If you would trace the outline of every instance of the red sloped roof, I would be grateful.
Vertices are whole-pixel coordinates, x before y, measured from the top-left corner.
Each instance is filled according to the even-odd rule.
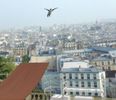
[[[17,67],[15,71],[5,80],[0,84],[0,100],[24,100],[31,92],[37,85],[40,81],[48,65],[48,63],[30,63],[26,64],[21,64],[18,66]]]

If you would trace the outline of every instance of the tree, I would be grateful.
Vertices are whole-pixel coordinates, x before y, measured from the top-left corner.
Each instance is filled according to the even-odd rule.
[[[14,59],[10,57],[6,58],[4,57],[0,57],[0,79],[4,79],[6,76],[8,74],[14,70],[15,68],[15,66]]]
[[[24,55],[22,58],[22,63],[28,63],[30,61],[30,57],[28,55]]]

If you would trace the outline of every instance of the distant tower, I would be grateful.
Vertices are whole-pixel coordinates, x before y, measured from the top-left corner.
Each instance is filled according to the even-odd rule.
[[[41,34],[42,30],[42,27],[40,26],[39,31]]]
[[[98,22],[97,19],[95,24],[98,25]]]

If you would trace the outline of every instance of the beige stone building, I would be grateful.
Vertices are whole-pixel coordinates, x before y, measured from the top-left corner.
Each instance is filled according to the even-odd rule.
[[[49,62],[49,64],[48,69],[51,70],[56,70],[57,69],[56,62],[56,56],[32,56],[30,62]]]
[[[64,42],[63,49],[66,50],[72,50],[83,49],[83,47],[82,43],[72,42],[66,42],[65,44]]]
[[[90,61],[90,64],[93,65],[97,66],[104,70],[116,70],[116,58],[111,58],[103,57],[99,57]]]
[[[53,94],[47,93],[42,93],[36,92],[32,92],[31,94],[27,96],[26,100],[50,100],[50,99],[52,95]]]

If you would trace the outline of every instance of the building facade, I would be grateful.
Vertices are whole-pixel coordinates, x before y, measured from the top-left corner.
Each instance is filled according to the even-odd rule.
[[[106,91],[107,97],[116,98],[116,71],[114,70],[112,71],[106,71]]]
[[[87,68],[75,67],[75,69],[72,65],[72,69],[70,65],[70,67],[66,68],[68,67],[63,67],[61,73],[61,90],[63,95],[81,96],[95,96],[104,97],[106,96],[106,92],[105,77],[105,72],[97,69],[95,68]]]
[[[90,61],[90,62],[92,65],[101,67],[101,69],[106,70],[116,70],[116,58],[108,57],[98,57]]]

